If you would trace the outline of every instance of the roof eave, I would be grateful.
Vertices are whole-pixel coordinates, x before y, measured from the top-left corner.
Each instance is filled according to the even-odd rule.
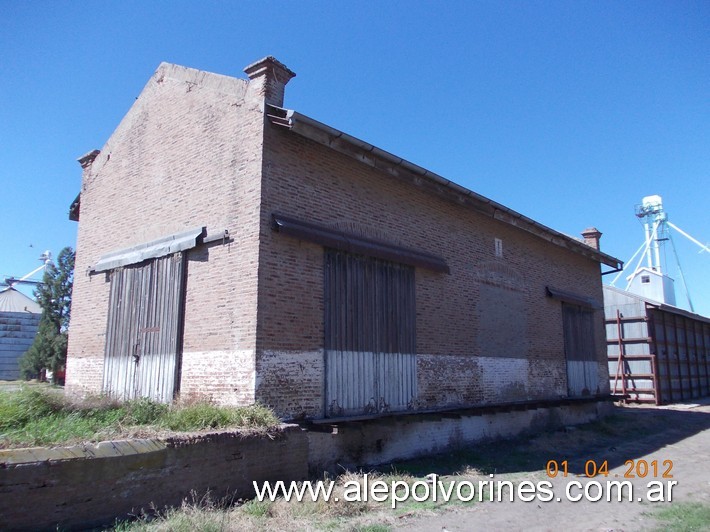
[[[413,178],[415,184],[420,185],[425,181],[433,185],[433,191],[438,193],[449,192],[458,203],[467,205],[478,212],[525,231],[556,245],[571,250],[615,269],[621,268],[623,264],[619,259],[595,249],[584,243],[537,222],[515,211],[466,188],[422,167],[293,110],[267,105],[267,113],[271,121],[275,124],[364,163],[398,177],[408,174]]]

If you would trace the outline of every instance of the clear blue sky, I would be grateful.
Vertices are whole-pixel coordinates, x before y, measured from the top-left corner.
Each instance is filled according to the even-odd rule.
[[[604,232],[601,249],[626,261],[644,239],[633,209],[644,195],[662,194],[671,220],[704,243],[710,239],[710,3],[706,1],[528,1],[351,1],[266,2],[262,1],[0,1],[0,182],[2,186],[0,275],[21,276],[37,266],[40,251],[75,245],[77,225],[67,219],[68,207],[80,188],[81,169],[75,159],[105,142],[162,60],[242,78],[245,65],[272,54],[298,74],[287,87],[285,105],[427,168],[560,231],[575,235],[592,224]],[[675,238],[697,311],[710,316],[710,257],[677,234]]]

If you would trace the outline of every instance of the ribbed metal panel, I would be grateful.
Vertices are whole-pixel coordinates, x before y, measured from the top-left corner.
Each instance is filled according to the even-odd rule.
[[[591,395],[590,394],[597,393],[599,378],[599,367],[598,363],[594,362],[574,360],[567,360],[568,392],[570,397]]]
[[[632,359],[626,358],[624,361],[625,368],[624,366],[624,372],[633,375],[653,375],[653,366],[650,357],[643,359]]]
[[[668,306],[658,307],[656,303],[646,302],[635,296],[617,290],[605,289],[605,300],[607,304],[607,338],[610,381],[612,393],[624,394],[631,401],[646,401],[651,400],[657,404],[685,401],[710,394],[710,325],[705,318]]]
[[[379,388],[380,403],[377,411],[397,411],[411,409],[413,406],[412,402],[416,396],[416,355],[401,353],[380,353],[378,366],[379,374],[379,382],[385,384]]]
[[[32,345],[38,329],[41,314],[25,312],[0,312],[0,380],[14,380],[19,378],[19,360],[22,356]]]
[[[669,312],[664,309],[649,308],[648,314],[653,327],[653,347],[658,357],[660,403],[662,404],[687,400],[710,395],[710,326],[704,319]]]
[[[377,354],[370,352],[361,352],[326,350],[326,402],[328,415],[332,417],[362,413],[376,413],[379,402],[378,393]]]
[[[179,353],[182,316],[182,303],[184,268],[184,260],[181,252],[169,256],[151,260],[144,264],[112,270],[105,356],[103,388],[105,393],[122,400],[145,397],[162,402],[171,402],[176,391],[179,362]]]
[[[415,310],[414,267],[364,256],[328,249],[325,254],[324,280],[325,302],[326,412],[328,416],[338,416],[403,410],[410,408],[416,395],[416,315]]]

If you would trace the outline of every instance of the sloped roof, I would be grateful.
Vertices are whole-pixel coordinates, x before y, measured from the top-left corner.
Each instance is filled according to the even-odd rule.
[[[266,108],[267,116],[273,124],[280,126],[368,165],[382,170],[394,176],[411,175],[415,182],[428,182],[430,193],[438,196],[446,189],[458,203],[505,223],[528,232],[553,244],[573,251],[613,268],[617,271],[624,265],[619,259],[593,248],[582,241],[559,232],[417,165],[293,110],[268,104]]]
[[[609,285],[603,285],[603,290],[618,293],[635,300],[645,303],[647,307],[651,307],[696,320],[710,323],[710,317],[704,316],[681,308],[673,305],[666,304],[638,294]]]
[[[416,183],[425,183],[421,186],[435,196],[445,194],[459,203],[502,222],[532,234],[555,245],[572,251],[619,271],[623,264],[619,259],[596,249],[577,239],[559,232],[415,164],[295,111],[267,103],[264,110],[269,120],[273,123],[364,163],[396,176],[408,175]],[[249,82],[241,79],[202,71],[163,62],[145,88],[153,82],[160,83],[167,77],[227,93],[243,96]],[[79,221],[81,199],[79,194],[70,207],[70,219]],[[90,164],[99,152],[95,150],[79,159],[80,165]],[[134,110],[133,106],[112,136],[116,134],[123,125],[131,122],[128,118]],[[290,73],[294,73],[270,56],[271,61],[276,63]],[[260,61],[246,68],[247,72]]]
[[[42,310],[39,304],[24,294],[11,287],[9,287],[0,291],[0,312],[27,312],[35,314],[40,314]]]

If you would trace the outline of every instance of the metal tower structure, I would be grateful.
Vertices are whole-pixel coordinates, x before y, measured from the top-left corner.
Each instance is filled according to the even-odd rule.
[[[663,207],[662,197],[657,195],[643,197],[641,205],[636,206],[635,213],[644,226],[645,237],[644,242],[625,265],[630,265],[640,253],[639,259],[632,274],[628,276],[626,290],[660,302],[672,305],[676,304],[673,279],[666,273],[666,261],[665,246],[666,242],[670,242],[690,309],[694,312],[693,305],[671,233],[669,229],[673,229],[705,251],[710,252],[710,247],[702,243],[678,227],[670,221]],[[626,270],[626,266],[611,282],[612,287]]]
[[[39,259],[42,263],[42,265],[25,275],[19,279],[12,277],[5,278],[4,283],[0,283],[0,285],[4,284],[11,288],[18,284],[40,284],[42,280],[32,280],[32,276],[40,272],[44,273],[49,265],[52,264],[52,255],[51,251],[47,250],[40,255]]]
[[[655,271],[662,275],[664,269],[662,265],[661,256],[661,250],[663,246],[668,239],[668,218],[663,208],[662,198],[657,195],[644,197],[641,205],[637,205],[635,209],[636,216],[642,221],[645,231],[645,254],[647,261],[647,267]]]

